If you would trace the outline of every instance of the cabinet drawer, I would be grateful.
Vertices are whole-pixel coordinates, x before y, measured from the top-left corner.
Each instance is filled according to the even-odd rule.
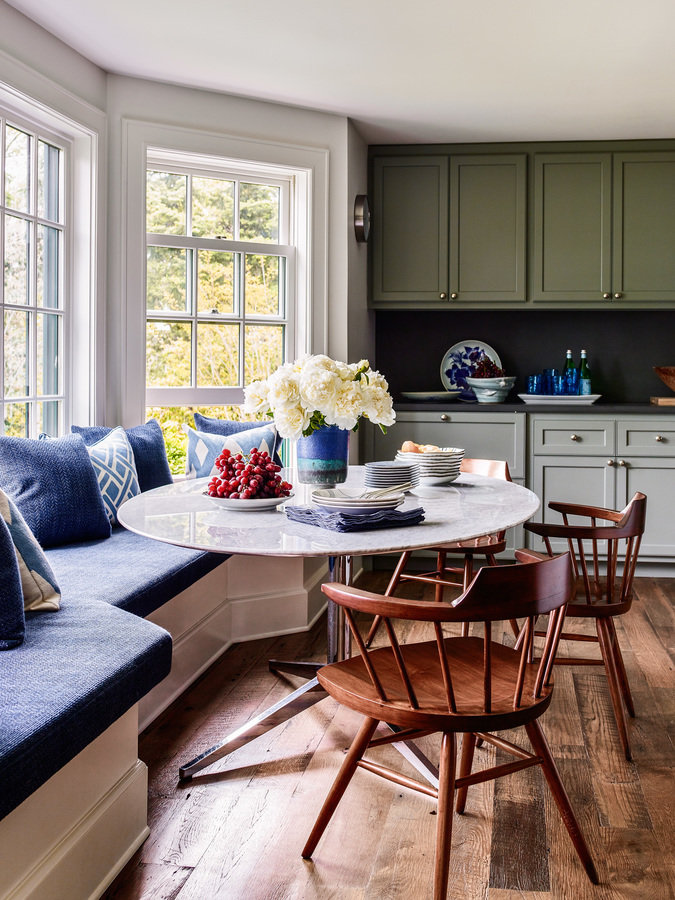
[[[604,455],[615,455],[615,429],[613,420],[587,420],[559,419],[553,420],[535,419],[533,423],[533,450],[535,454],[569,455],[573,456]]]
[[[641,421],[618,421],[617,426],[617,453],[635,455],[655,457],[675,457],[675,420],[666,422],[662,420],[654,421],[644,417]]]

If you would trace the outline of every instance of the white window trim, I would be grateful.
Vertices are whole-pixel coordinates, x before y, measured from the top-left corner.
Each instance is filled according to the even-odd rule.
[[[133,119],[122,119],[122,183],[126,186],[120,215],[121,277],[119,288],[122,299],[114,355],[119,361],[119,375],[122,382],[119,414],[115,419],[126,425],[143,421],[146,406],[145,379],[145,178],[148,150],[162,146],[170,154],[201,153],[205,159],[221,158],[229,161],[238,160],[248,169],[250,160],[256,160],[266,169],[275,165],[287,175],[295,175],[294,208],[291,213],[292,231],[288,241],[296,246],[296,298],[294,306],[299,313],[295,323],[295,352],[324,352],[326,345],[328,261],[328,150],[266,141],[152,123]]]
[[[63,284],[65,325],[63,334],[65,363],[64,382],[64,427],[67,432],[71,424],[94,422],[102,407],[105,355],[96,349],[104,346],[104,318],[102,314],[104,300],[103,271],[99,258],[103,253],[103,237],[99,224],[104,213],[104,207],[99,160],[101,140],[105,130],[103,113],[65,93],[66,103],[88,120],[95,120],[100,129],[83,124],[4,82],[0,82],[0,104],[6,116],[45,133],[51,133],[56,141],[66,149],[68,170],[64,200],[67,229]],[[36,87],[42,87],[42,77],[30,72],[28,79]]]

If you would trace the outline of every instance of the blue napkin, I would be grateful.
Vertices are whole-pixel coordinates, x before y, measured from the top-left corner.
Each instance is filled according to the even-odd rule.
[[[420,524],[424,519],[424,509],[420,507],[404,511],[392,509],[383,509],[365,513],[334,512],[322,507],[286,506],[285,511],[286,515],[290,520],[340,532],[365,531],[386,528],[411,526]]]

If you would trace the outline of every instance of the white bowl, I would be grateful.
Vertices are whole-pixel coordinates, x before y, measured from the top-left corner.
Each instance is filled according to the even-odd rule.
[[[503,402],[514,385],[516,380],[516,376],[501,376],[497,377],[485,378],[466,377],[466,385],[472,389],[479,403],[494,403]]]

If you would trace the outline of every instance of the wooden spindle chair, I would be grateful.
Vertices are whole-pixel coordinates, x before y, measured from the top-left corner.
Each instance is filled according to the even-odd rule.
[[[501,532],[481,536],[471,540],[452,542],[443,545],[426,548],[436,553],[436,569],[423,573],[405,572],[413,551],[404,551],[400,557],[385,591],[386,596],[393,595],[400,583],[408,581],[435,585],[435,599],[439,601],[443,600],[445,588],[449,587],[466,591],[474,575],[474,561],[476,557],[484,558],[486,565],[497,566],[496,554],[504,552],[506,545],[506,531]],[[463,458],[460,469],[462,473],[477,474],[512,482],[507,461],[482,459]],[[370,646],[379,628],[381,620],[376,616],[366,639],[366,645]],[[448,564],[447,556],[463,556],[463,564],[460,566]],[[464,628],[464,633],[468,633],[468,622]],[[518,628],[513,625],[516,634]]]
[[[396,783],[434,797],[438,802],[433,900],[444,900],[447,891],[454,793],[457,789],[457,813],[464,812],[468,786],[540,764],[572,841],[590,880],[598,883],[596,871],[538,720],[550,704],[553,686],[551,679],[554,659],[573,582],[569,553],[551,559],[507,567],[482,567],[464,593],[452,604],[388,597],[339,584],[325,584],[322,589],[332,601],[342,606],[360,654],[320,669],[317,677],[325,690],[343,704],[365,716],[301,854],[309,859],[358,766]],[[370,747],[410,740],[437,732],[442,735],[438,790],[364,758],[364,752]],[[477,737],[514,755],[515,761],[470,774]],[[354,617],[354,612],[381,616],[389,644],[375,649],[366,647]],[[517,650],[492,639],[493,623],[506,617],[526,618],[521,649]],[[395,630],[398,620],[425,622],[433,626],[434,640],[419,643],[400,643]],[[534,624],[537,616],[549,616],[547,637],[539,660],[529,662]],[[481,622],[483,636],[444,637],[442,623]],[[527,751],[491,733],[524,726],[534,752]],[[459,769],[456,777],[456,733],[464,734]],[[397,731],[374,739],[379,723],[386,723]]]
[[[646,516],[646,496],[638,491],[622,511],[560,502],[549,502],[548,507],[562,515],[562,524],[527,523],[525,529],[543,538],[548,557],[553,555],[551,539],[566,539],[572,559],[575,578],[575,594],[568,607],[567,616],[595,619],[596,636],[569,631],[562,634],[562,640],[598,642],[602,658],[574,657],[557,657],[557,664],[604,666],[620,740],[627,760],[632,760],[625,709],[634,718],[635,710],[613,619],[630,611],[633,599],[633,583]],[[582,517],[587,522],[570,524],[570,517]]]

